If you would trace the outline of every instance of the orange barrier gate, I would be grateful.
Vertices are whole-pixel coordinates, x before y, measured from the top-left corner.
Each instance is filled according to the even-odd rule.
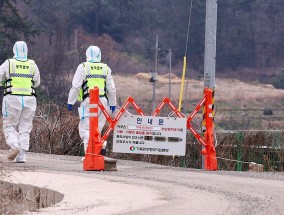
[[[90,114],[90,138],[87,153],[92,153],[88,156],[92,156],[91,157],[88,162],[90,162],[91,167],[96,169],[86,169],[89,170],[102,170],[103,166],[101,164],[95,165],[95,161],[101,162],[101,157],[104,158],[99,154],[102,147],[102,143],[106,140],[110,133],[114,128],[116,124],[129,105],[132,104],[135,109],[139,115],[145,116],[144,112],[141,109],[136,103],[132,97],[129,97],[113,120],[111,118],[105,108],[99,100],[98,87],[96,91],[90,90],[90,104],[91,102],[91,97],[95,108],[90,108],[97,112],[92,117]],[[212,107],[212,93],[213,91],[208,88],[204,88],[204,96],[187,119],[187,127],[203,147],[202,152],[201,152],[205,158],[204,161],[204,169],[209,170],[217,170],[217,163],[216,152],[214,144],[214,139]],[[197,131],[190,124],[192,120],[197,113],[204,104],[206,111],[205,109],[206,131],[204,137],[201,137]],[[169,98],[164,98],[152,114],[151,116],[156,116],[167,103],[173,111],[178,117],[182,118],[186,118],[172,103]],[[100,137],[98,127],[98,107],[100,108],[110,125],[100,140]],[[84,170],[86,170],[85,167],[85,161],[84,164]],[[92,118],[97,118],[93,121]],[[93,95],[94,92],[97,95]],[[92,98],[96,96],[96,99]],[[90,147],[92,151],[89,150]]]

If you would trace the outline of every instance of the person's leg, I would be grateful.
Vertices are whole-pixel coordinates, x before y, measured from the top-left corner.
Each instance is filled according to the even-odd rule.
[[[88,144],[89,136],[89,117],[84,117],[84,118],[80,120],[79,125],[79,134],[83,142],[84,146],[84,151],[86,152]]]
[[[3,131],[5,138],[6,143],[11,149],[8,154],[7,158],[9,159],[7,160],[14,160],[18,153],[19,153],[20,147],[18,128],[19,126],[19,119],[22,108],[20,101],[20,99],[16,96],[10,95],[6,95],[8,96],[4,96],[2,105],[3,123]]]
[[[102,137],[102,131],[106,122],[106,119],[102,111],[99,108],[99,114],[98,118],[99,124],[99,130]],[[108,103],[106,98],[105,97],[101,97],[100,100],[103,105],[109,114],[110,114]],[[107,142],[106,140],[102,145],[102,149],[104,149],[103,152],[104,152],[103,156],[104,155],[106,154],[105,147],[106,149]]]
[[[22,96],[22,104],[23,108],[20,116],[19,125],[19,134],[20,148],[20,152],[16,159],[17,162],[26,162],[26,156],[25,152],[29,150],[30,142],[30,133],[32,129],[33,125],[33,119],[35,114],[36,108],[36,98],[34,97]]]
[[[103,113],[99,107],[99,109],[98,124],[100,133],[102,133],[103,128],[106,122],[106,119]],[[108,109],[109,107],[107,103],[107,99],[105,97],[101,97],[100,100],[103,105],[108,112],[110,111]]]
[[[30,133],[32,129],[33,125],[33,119],[35,114],[36,108],[36,98],[34,97],[22,96],[22,101],[23,109],[20,116],[19,125],[19,134],[20,146],[23,150],[27,151],[29,150],[30,142]]]
[[[88,103],[89,105],[89,100],[87,97],[81,104],[79,109],[78,110],[80,119],[79,126],[79,134],[83,142],[84,146],[84,152],[86,152],[88,144],[89,136],[89,111],[87,107]]]

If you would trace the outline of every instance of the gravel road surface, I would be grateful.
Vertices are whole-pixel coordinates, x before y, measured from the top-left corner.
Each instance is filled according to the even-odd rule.
[[[164,166],[141,162],[118,160],[117,165],[118,171],[95,171],[83,172],[80,157],[28,153],[28,164],[18,164],[11,162],[2,162],[2,168],[9,176],[2,174],[0,179],[16,183],[30,184],[58,191],[64,195],[63,200],[53,206],[41,209],[35,212],[26,212],[30,214],[101,214],[150,215],[213,214],[284,214],[284,174],[276,172],[233,172],[217,171],[211,172],[200,170]],[[8,151],[0,151],[2,157]]]

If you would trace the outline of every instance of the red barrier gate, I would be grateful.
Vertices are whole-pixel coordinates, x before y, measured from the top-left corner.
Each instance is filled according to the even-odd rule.
[[[202,146],[204,147],[201,153],[205,156],[204,163],[204,169],[209,170],[217,170],[217,165],[216,152],[214,144],[214,138],[212,108],[212,90],[205,88],[204,92],[204,96],[187,119],[187,127],[195,137]],[[91,103],[92,93],[97,93],[97,99],[92,101],[97,101],[96,105],[100,108],[110,125],[101,139],[97,136],[98,126],[98,118],[96,121],[92,121],[92,118],[97,118],[97,116],[91,117],[90,115],[90,139],[89,143],[94,147],[88,146],[88,149],[93,148],[92,152],[95,157],[90,160],[94,161],[96,159],[100,160],[99,153],[102,147],[102,143],[105,141],[128,106],[131,104],[135,109],[139,115],[145,116],[144,112],[141,109],[136,103],[132,97],[128,97],[127,101],[124,104],[119,112],[113,120],[111,118],[107,111],[98,98],[98,92],[91,90],[90,95],[90,103]],[[203,138],[191,125],[191,122],[194,117],[204,104],[205,108],[206,131]],[[182,118],[186,118],[172,103],[169,98],[164,98],[158,106],[151,116],[156,116],[167,103],[173,111],[178,117]],[[92,134],[96,138],[91,137]],[[92,130],[96,132],[92,133]],[[98,110],[94,108],[96,111]]]

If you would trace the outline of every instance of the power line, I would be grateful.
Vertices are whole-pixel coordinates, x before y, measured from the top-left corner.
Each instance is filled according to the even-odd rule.
[[[190,12],[189,17],[188,23],[187,36],[186,45],[185,52],[185,56],[186,56],[188,44],[189,34],[189,32],[191,20],[192,6],[193,0],[191,0]]]

